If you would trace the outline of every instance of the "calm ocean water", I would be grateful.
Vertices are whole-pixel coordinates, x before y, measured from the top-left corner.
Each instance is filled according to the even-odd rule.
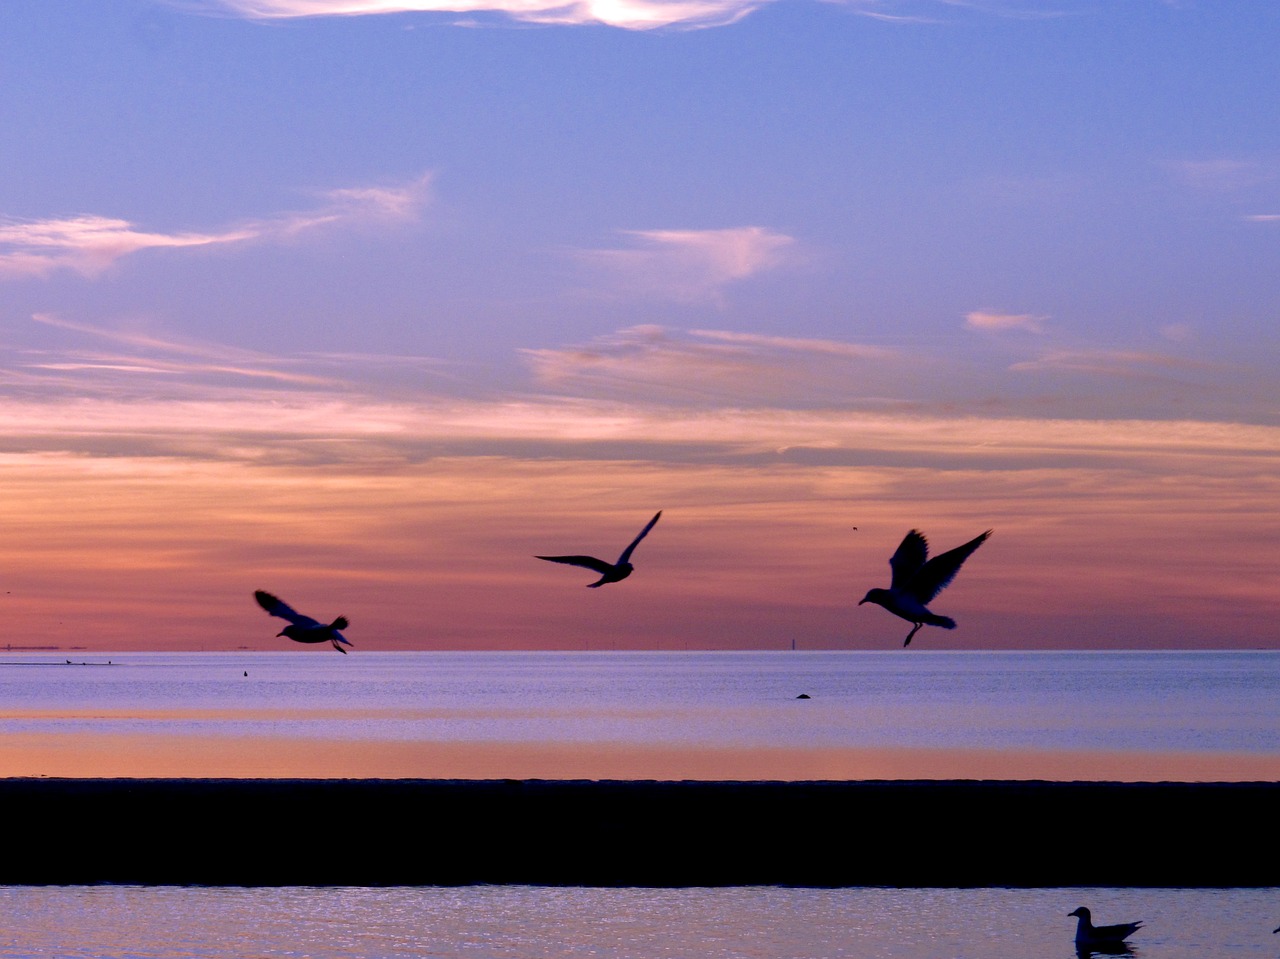
[[[1010,776],[1139,770],[1139,778],[1185,778],[1186,770],[1228,770],[1227,778],[1280,778],[1280,653],[1243,653],[382,653],[294,650],[276,653],[90,655],[0,654],[0,775],[215,775],[634,776],[846,778],[898,772],[910,776]],[[510,887],[353,889],[109,887],[0,887],[0,958],[42,956],[145,957],[466,957],[496,959],[699,957],[952,959],[1074,956],[1072,908],[1088,904],[1099,922],[1145,919],[1148,927],[1133,938],[1134,954],[1152,959],[1280,954],[1280,890],[974,889],[597,889]]]
[[[991,778],[1280,779],[1280,652],[1076,653],[935,652],[599,653],[357,653],[339,657],[326,648],[267,653],[73,655],[0,654],[0,775],[420,776],[427,778]]]
[[[1145,921],[1147,926],[1132,938],[1133,955],[1149,959],[1274,956],[1280,946],[1270,932],[1280,920],[1280,890],[968,889],[798,889],[767,887],[668,889],[614,889],[525,887],[274,889],[99,886],[46,888],[0,887],[5,932],[0,932],[0,957],[96,957],[100,959],[244,959],[248,957],[312,957],[316,959],[588,959],[1074,959],[1074,920],[1065,915],[1080,903],[1089,905],[1098,921]]]

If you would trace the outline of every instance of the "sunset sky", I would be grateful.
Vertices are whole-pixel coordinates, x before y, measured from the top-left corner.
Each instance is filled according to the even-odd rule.
[[[898,648],[910,626],[858,598],[889,580],[888,556],[913,526],[939,551],[995,529],[933,609],[959,621],[955,632],[924,628],[910,649],[1280,646],[1280,4],[1262,0],[95,0],[5,0],[0,6],[0,582],[9,645],[99,649],[274,649],[290,646],[251,597],[263,588],[321,620],[347,614],[354,649]],[[657,509],[664,510],[626,582],[589,591],[590,571],[538,562],[534,554],[590,553],[612,561]]]

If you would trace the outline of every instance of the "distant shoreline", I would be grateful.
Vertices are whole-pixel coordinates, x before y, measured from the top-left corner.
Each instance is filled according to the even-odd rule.
[[[1266,842],[1280,797],[1280,782],[1148,783],[1015,781],[716,782],[493,780],[149,779],[24,779],[0,779],[0,809],[32,835],[65,837],[64,852],[6,856],[0,864],[0,884],[421,885],[507,884],[669,887],[726,885],[1012,887],[1101,886],[1280,887],[1280,866]],[[1161,831],[1152,818],[1157,811],[1172,826]]]

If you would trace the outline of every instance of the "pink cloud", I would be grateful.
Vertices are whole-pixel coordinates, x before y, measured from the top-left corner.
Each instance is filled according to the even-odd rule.
[[[580,259],[594,268],[615,292],[691,302],[718,299],[726,287],[782,265],[788,251],[796,242],[792,237],[757,226],[725,229],[624,231],[624,235],[633,239],[633,247],[579,251]]]
[[[119,260],[147,249],[183,249],[285,239],[310,230],[346,224],[412,219],[430,199],[430,175],[425,175],[404,186],[337,189],[325,195],[327,202],[317,209],[248,222],[212,232],[181,232],[167,233],[142,230],[129,220],[90,215],[29,221],[0,221],[0,278],[43,278],[65,268],[93,278]]]
[[[1044,322],[1048,317],[1029,314],[1010,314],[987,311],[972,311],[965,315],[965,325],[967,329],[982,332],[1001,332],[1011,330],[1018,330],[1035,333],[1044,333]]]

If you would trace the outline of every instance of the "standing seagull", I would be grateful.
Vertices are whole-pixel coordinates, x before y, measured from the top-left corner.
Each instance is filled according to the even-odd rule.
[[[891,584],[888,589],[871,588],[858,605],[871,602],[912,623],[913,628],[904,641],[904,647],[909,644],[917,631],[926,624],[954,630],[956,623],[952,618],[932,614],[926,606],[952,581],[963,563],[991,534],[991,529],[965,544],[928,560],[928,544],[923,534],[913,529],[905,537],[889,561],[892,571]]]
[[[262,590],[256,590],[254,596],[259,605],[272,616],[278,617],[289,621],[290,625],[286,626],[277,636],[284,636],[298,642],[310,644],[330,642],[336,650],[344,654],[348,652],[339,644],[352,645],[339,631],[348,627],[349,622],[345,616],[340,616],[330,624],[323,624],[307,616],[300,614],[275,596]]]
[[[661,509],[648,523],[622,553],[616,562],[612,564],[590,556],[580,555],[552,556],[536,556],[535,558],[558,563],[584,567],[600,574],[601,578],[596,582],[587,585],[592,589],[608,583],[618,582],[628,577],[633,571],[634,567],[629,561],[632,553],[657,522],[662,514]]]
[[[1094,946],[1119,945],[1142,926],[1142,921],[1098,927],[1092,925],[1090,909],[1082,906],[1067,915],[1073,917],[1079,917],[1075,939],[1076,946]]]

